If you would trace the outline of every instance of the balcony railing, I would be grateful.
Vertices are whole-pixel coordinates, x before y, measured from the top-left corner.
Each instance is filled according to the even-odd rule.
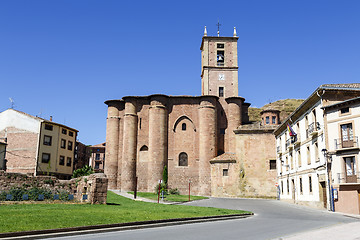
[[[277,153],[281,153],[281,146],[277,146]]]
[[[349,148],[357,148],[359,147],[358,142],[358,136],[352,136],[354,137],[350,137],[349,140],[339,139],[334,139],[335,145],[335,150],[339,150]]]
[[[320,126],[319,122],[314,122],[309,125],[307,130],[306,131],[306,137],[309,138],[311,134],[312,135],[316,133],[320,130]]]
[[[360,172],[356,172],[355,175],[348,175],[345,173],[337,173],[338,177],[338,181],[340,184],[343,183],[360,183]]]
[[[287,149],[290,145],[291,144],[290,139],[287,139],[285,145],[285,146]]]

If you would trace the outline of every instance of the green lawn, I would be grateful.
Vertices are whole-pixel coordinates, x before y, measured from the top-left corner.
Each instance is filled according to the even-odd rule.
[[[176,202],[186,202],[189,200],[189,196],[187,195],[165,195],[164,201]],[[156,193],[146,192],[137,192],[137,196],[154,200],[158,201],[158,196]],[[194,196],[190,195],[190,201],[205,199],[209,199],[206,197],[198,196]],[[133,192],[128,192],[128,193],[133,195]]]
[[[117,195],[108,191],[107,205],[73,204],[26,204],[0,205],[0,232],[9,232],[35,230],[61,228],[80,226],[119,223],[176,218],[223,215],[244,213],[246,211],[231,210],[212,208],[206,208],[190,206],[174,205],[167,205],[134,201]]]

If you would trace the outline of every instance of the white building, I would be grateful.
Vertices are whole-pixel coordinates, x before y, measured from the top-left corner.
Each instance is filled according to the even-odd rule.
[[[327,123],[324,117],[324,107],[349,99],[360,96],[360,84],[329,84],[321,86],[312,93],[274,132],[276,137],[277,156],[278,181],[280,189],[280,199],[287,201],[311,206],[319,208],[324,208],[331,209],[332,205],[330,189],[332,182],[330,170],[331,166],[328,155],[324,154],[328,148]],[[290,138],[287,126],[289,124],[297,135]]]
[[[326,130],[328,142],[327,148],[331,162],[331,179],[332,185],[335,190],[335,198],[334,203],[335,211],[356,214],[360,214],[360,190],[359,155],[359,144],[358,139],[360,135],[360,97],[347,100],[324,107],[325,121],[327,126]]]

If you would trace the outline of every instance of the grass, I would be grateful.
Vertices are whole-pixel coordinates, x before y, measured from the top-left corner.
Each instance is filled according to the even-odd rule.
[[[177,202],[185,202],[189,201],[189,196],[187,195],[175,195],[170,194],[172,195],[165,195],[164,201]],[[158,200],[158,196],[156,193],[146,192],[137,192],[137,196],[153,200]],[[209,199],[206,197],[200,196],[196,196],[190,195],[190,201],[205,199]],[[131,192],[128,192],[128,193],[133,195],[135,193]]]
[[[177,218],[224,215],[229,214],[237,214],[244,213],[247,211],[232,210],[189,206],[175,205],[167,205],[134,201],[117,195],[108,191],[107,205],[73,204],[24,204],[0,205],[0,232],[11,232],[50,229],[94,225],[120,223],[140,221],[155,220]]]

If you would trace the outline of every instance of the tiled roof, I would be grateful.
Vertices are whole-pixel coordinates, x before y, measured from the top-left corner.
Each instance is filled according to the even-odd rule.
[[[99,148],[107,146],[106,145],[105,141],[104,143],[102,143],[95,145],[90,146],[92,147]]]
[[[236,160],[236,155],[235,153],[228,152],[224,153],[210,160],[213,161],[221,161]]]
[[[347,84],[324,84],[319,87],[330,88],[360,88],[360,83],[349,83]]]

